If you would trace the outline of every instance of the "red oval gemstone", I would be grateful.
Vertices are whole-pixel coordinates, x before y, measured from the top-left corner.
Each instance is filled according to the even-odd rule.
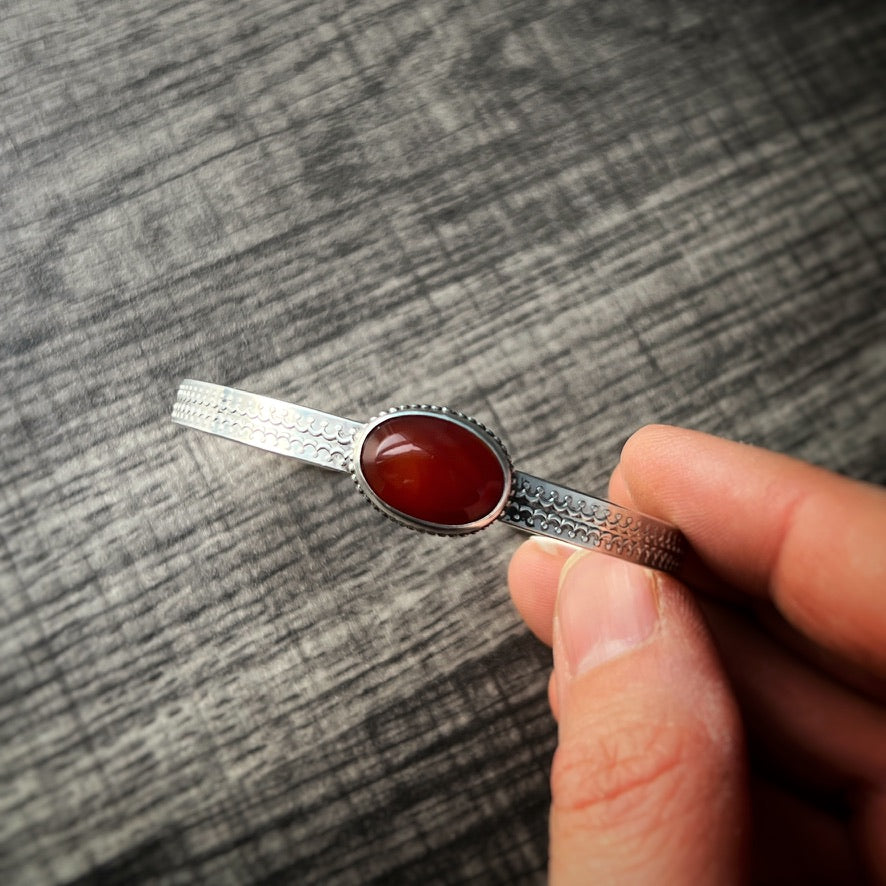
[[[442,416],[408,414],[395,415],[381,422],[368,433],[360,454],[360,466],[367,485],[384,503],[405,515],[438,525],[454,527],[473,523],[489,515],[502,499],[508,477],[492,446],[471,430]]]

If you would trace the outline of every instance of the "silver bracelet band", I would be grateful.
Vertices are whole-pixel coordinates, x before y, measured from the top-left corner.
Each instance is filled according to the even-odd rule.
[[[661,521],[513,469],[508,454],[498,437],[476,420],[444,407],[406,406],[390,409],[368,422],[358,422],[286,402],[214,384],[186,379],[180,386],[172,414],[173,422],[330,469],[350,473],[362,493],[383,513],[405,526],[444,535],[468,534],[498,521],[527,532],[549,537],[657,569],[673,571],[679,567],[687,545],[678,529]]]
[[[219,385],[187,379],[180,386],[172,414],[173,422],[327,468],[348,472],[354,437],[363,424],[293,404]]]

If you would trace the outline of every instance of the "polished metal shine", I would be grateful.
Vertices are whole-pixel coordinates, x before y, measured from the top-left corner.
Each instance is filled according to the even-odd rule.
[[[219,385],[187,379],[180,386],[172,414],[173,422],[330,469],[350,473],[361,491],[374,506],[396,522],[411,528],[443,535],[468,534],[498,521],[530,533],[545,536],[664,571],[675,571],[681,563],[687,545],[678,529],[654,518],[513,469],[503,442],[480,422],[448,408],[422,405],[394,407],[365,424],[275,399]],[[505,476],[505,491],[495,508],[481,520],[458,526],[432,524],[399,512],[377,496],[368,485],[360,467],[361,448],[371,430],[392,415],[430,414],[457,424],[480,437],[495,454]]]

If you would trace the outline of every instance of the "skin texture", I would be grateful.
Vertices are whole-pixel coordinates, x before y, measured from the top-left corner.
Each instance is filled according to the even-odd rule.
[[[610,499],[680,526],[693,550],[679,577],[667,576],[542,539],[530,539],[514,555],[508,575],[513,601],[531,630],[553,649],[555,665],[548,691],[560,734],[551,776],[550,877],[552,884],[598,882],[637,883],[886,883],[886,492],[770,452],[681,429],[656,426],[640,429],[627,443],[610,482]]]

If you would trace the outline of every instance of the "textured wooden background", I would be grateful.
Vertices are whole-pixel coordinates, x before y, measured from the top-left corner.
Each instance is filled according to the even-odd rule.
[[[459,541],[425,537],[395,527],[359,501],[349,479],[173,426],[167,418],[178,382],[186,375],[292,400],[360,420],[398,402],[438,402],[472,413],[504,435],[519,468],[590,491],[602,491],[625,437],[646,421],[681,423],[792,453],[861,478],[886,482],[886,4],[677,2],[220,0],[8,0],[0,3],[0,295],[2,310],[0,440],[0,881],[7,883],[516,883],[544,879],[548,771],[555,733],[544,699],[549,657],[509,608],[504,569],[520,537],[501,526]]]

